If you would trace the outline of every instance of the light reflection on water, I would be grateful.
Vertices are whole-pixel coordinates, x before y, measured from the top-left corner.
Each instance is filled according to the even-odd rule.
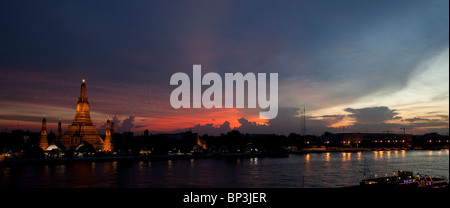
[[[191,187],[284,187],[309,188],[314,187],[327,188],[357,185],[363,176],[364,165],[368,166],[372,175],[384,176],[386,174],[391,175],[399,170],[406,170],[428,175],[449,177],[449,150],[417,151],[391,151],[373,151],[350,153],[342,152],[316,153],[297,155],[293,154],[286,158],[257,158],[235,159],[196,159],[145,161],[80,162],[61,165],[51,165],[33,164],[5,166],[0,167],[0,187],[148,187],[163,188],[172,187],[176,188]]]

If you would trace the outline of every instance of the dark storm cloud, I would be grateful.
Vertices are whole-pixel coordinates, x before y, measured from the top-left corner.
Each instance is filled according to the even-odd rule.
[[[282,59],[285,67],[284,74],[289,80],[283,88],[288,94],[282,94],[286,103],[295,104],[294,100],[315,109],[319,109],[330,105],[349,104],[364,96],[369,96],[373,93],[384,91],[391,92],[404,88],[419,63],[432,57],[448,47],[448,31],[441,31],[442,28],[448,28],[448,2],[438,1],[428,4],[422,1],[406,2],[398,1],[392,2],[364,2],[360,1],[353,4],[328,3],[323,7],[328,8],[334,6],[327,15],[328,19],[315,22],[316,28],[311,30],[307,34],[316,36],[304,36],[305,41],[296,42],[303,44],[295,48],[289,48],[289,53],[283,53]],[[302,97],[295,95],[304,92]],[[320,29],[322,33],[315,32]],[[425,42],[417,42],[421,39]],[[403,12],[393,12],[397,10]]]
[[[135,129],[132,128],[135,127],[135,116],[130,115],[130,116],[126,118],[122,121],[116,116],[114,116],[111,120],[114,124],[115,131],[118,132],[129,132]],[[102,129],[106,128],[106,125],[104,125],[103,124]]]
[[[383,106],[379,107],[373,107],[357,109],[350,108],[346,108],[345,111],[346,111],[353,114],[349,115],[353,117],[356,119],[357,123],[364,124],[372,124],[383,123],[386,121],[394,119],[400,119],[395,116],[399,114],[394,111],[396,110],[392,110],[387,107]]]
[[[134,116],[129,116],[128,118],[124,119],[122,123],[120,125],[119,123],[117,128],[119,132],[129,132],[133,130],[135,118]]]
[[[169,3],[157,2],[138,2],[123,4],[119,2],[55,2],[49,5],[32,1],[27,4],[6,4],[2,10],[2,25],[8,29],[1,33],[3,48],[1,66],[27,69],[39,66],[40,70],[46,72],[80,70],[90,74],[92,78],[123,82],[137,81],[144,82],[146,78],[159,82],[157,78],[178,71],[190,71],[192,63],[202,63],[217,71],[252,71],[258,68],[262,71],[281,70],[281,78],[303,76],[318,81],[330,81],[339,78],[344,79],[362,75],[375,75],[388,84],[402,83],[413,64],[448,44],[448,33],[435,33],[449,21],[443,19],[440,4],[449,4],[444,2],[405,1],[367,2],[354,1],[286,2],[264,2],[255,7],[253,2],[219,2],[202,1],[195,5],[182,1]],[[361,87],[375,88],[374,84],[380,79]],[[283,61],[285,66],[274,68]],[[427,39],[426,44],[418,40]],[[142,78],[141,73],[149,74]],[[387,73],[392,76],[380,76]],[[413,51],[421,51],[420,55]],[[435,15],[428,14],[435,11]]]

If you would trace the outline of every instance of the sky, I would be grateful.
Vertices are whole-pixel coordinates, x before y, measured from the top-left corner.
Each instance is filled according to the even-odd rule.
[[[160,1],[0,1],[0,131],[19,129],[39,131],[43,116],[47,118],[47,126],[56,131],[57,121],[61,119],[64,131],[73,120],[82,78],[86,80],[92,119],[100,133],[104,132],[106,119],[113,119],[118,132],[132,131],[139,135],[146,129],[153,133],[164,132],[179,132],[189,130],[203,134],[217,135],[235,129],[245,133],[273,133],[278,134],[301,133],[301,109],[305,108],[307,134],[321,135],[325,131],[334,132],[403,133],[403,127],[407,133],[420,134],[435,132],[446,135],[449,131],[449,0],[400,0],[362,1],[358,0],[232,1],[180,0]],[[259,109],[241,108],[175,109],[170,106],[170,94],[177,87],[168,84],[173,73],[184,72],[192,78],[193,64],[202,64],[202,73],[214,72],[224,77],[224,73],[278,73],[278,117],[269,120],[259,119]]]

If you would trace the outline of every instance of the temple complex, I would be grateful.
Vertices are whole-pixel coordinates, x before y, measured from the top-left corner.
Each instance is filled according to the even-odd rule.
[[[72,124],[68,126],[67,131],[62,135],[61,125],[61,121],[59,121],[56,142],[65,149],[77,150],[79,147],[90,144],[94,147],[96,151],[112,151],[112,147],[111,143],[112,135],[114,131],[113,123],[108,120],[106,124],[107,128],[106,133],[105,142],[101,137],[91,119],[90,114],[90,109],[86,90],[86,86],[85,79],[82,79],[81,89],[76,108],[76,114]],[[45,117],[42,122],[41,138],[39,143],[39,147],[46,150],[49,145],[47,139],[46,122]]]

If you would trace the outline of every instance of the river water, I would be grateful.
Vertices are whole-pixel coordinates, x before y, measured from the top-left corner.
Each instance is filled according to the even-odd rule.
[[[443,176],[449,179],[449,149],[428,151],[424,150],[394,151],[372,151],[352,153],[333,152],[329,153],[292,154],[287,158],[266,158],[220,159],[216,158],[200,159],[162,160],[144,162],[134,161],[75,162],[66,164],[20,164],[4,166],[0,166],[0,187],[60,187],[64,188],[81,187],[125,187],[136,188],[140,187],[159,188],[311,188],[333,188],[357,185],[363,179],[364,171],[369,175],[369,169],[371,175],[384,176],[385,174],[392,175],[399,170],[406,170],[434,176]]]

